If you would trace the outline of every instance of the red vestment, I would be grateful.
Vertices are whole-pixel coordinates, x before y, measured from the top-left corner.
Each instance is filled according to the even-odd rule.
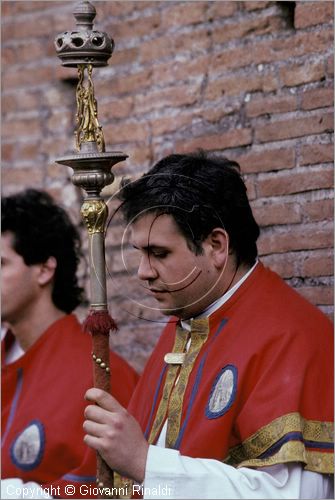
[[[195,359],[184,389],[180,423],[175,411],[168,410],[159,422],[164,422],[168,411],[171,419],[177,421],[177,436],[170,446],[188,457],[217,459],[234,466],[256,467],[289,462],[302,462],[307,470],[324,473],[333,473],[333,328],[327,317],[286,284],[280,277],[259,263],[252,273],[227,302],[209,317],[209,334]],[[146,436],[149,436],[161,400],[168,370],[163,356],[172,350],[175,340],[176,320],[172,320],[165,329],[146,367],[129,405],[129,411],[138,419]],[[172,392],[178,390],[183,368],[177,374],[180,378],[167,399],[171,405],[179,402]],[[163,424],[150,442],[155,443]]]
[[[75,488],[75,495],[68,495],[72,498],[93,497],[89,494],[81,494],[80,486],[96,487],[95,477],[96,471],[96,453],[83,442],[84,433],[83,429],[84,409],[88,403],[84,399],[84,394],[93,384],[93,370],[91,360],[92,340],[89,334],[83,332],[80,324],[75,316],[71,314],[62,318],[49,327],[44,333],[22,357],[6,366],[3,355],[2,378],[2,478],[20,478],[25,482],[34,481],[46,488],[53,487],[52,493],[59,485],[61,498],[67,498],[64,488],[71,483]],[[122,358],[111,352],[110,363],[112,386],[112,394],[122,405],[126,407],[137,382],[137,374]]]

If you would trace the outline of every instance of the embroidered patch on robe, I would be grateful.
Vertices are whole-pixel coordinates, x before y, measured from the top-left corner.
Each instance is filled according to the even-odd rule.
[[[43,424],[37,420],[33,420],[16,438],[11,447],[11,457],[16,466],[23,470],[31,470],[38,466],[41,462],[44,450],[45,436]]]
[[[213,384],[206,409],[206,416],[210,419],[218,418],[226,413],[232,405],[236,397],[237,385],[237,368],[233,365],[226,365],[220,372]]]

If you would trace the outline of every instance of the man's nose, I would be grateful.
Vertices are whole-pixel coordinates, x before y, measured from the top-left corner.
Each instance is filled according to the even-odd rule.
[[[148,280],[157,278],[158,274],[157,272],[152,265],[150,258],[148,255],[143,255],[141,258],[140,263],[138,269],[138,275],[139,279],[146,281]]]

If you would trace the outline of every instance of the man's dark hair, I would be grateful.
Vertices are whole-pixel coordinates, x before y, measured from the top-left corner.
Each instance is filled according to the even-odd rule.
[[[201,244],[215,227],[222,227],[227,231],[230,241],[230,247],[234,252],[238,263],[254,264],[257,254],[256,241],[259,235],[259,228],[255,220],[247,197],[245,185],[240,174],[239,164],[226,158],[213,157],[200,150],[200,153],[184,154],[172,154],[162,159],[148,172],[133,182],[126,180],[122,182],[119,197],[122,201],[121,210],[127,222],[131,222],[137,217],[150,212],[158,215],[167,214],[171,215],[193,251],[198,254],[202,251]]]
[[[83,299],[83,289],[78,284],[76,273],[81,254],[80,236],[66,212],[54,202],[50,195],[45,192],[33,189],[28,189],[23,192],[4,197],[1,201],[1,209],[2,233],[8,231],[14,234],[13,248],[23,259],[27,266],[46,262],[49,257],[53,256],[57,262],[57,266],[55,270],[52,299],[56,307],[69,314]]]

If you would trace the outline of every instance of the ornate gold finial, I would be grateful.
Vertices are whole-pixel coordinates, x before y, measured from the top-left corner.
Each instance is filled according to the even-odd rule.
[[[78,126],[77,130],[75,131],[76,145],[77,150],[81,151],[81,144],[85,142],[96,142],[98,151],[103,152],[105,151],[105,145],[102,127],[99,123],[98,119],[97,102],[94,93],[94,87],[92,77],[92,73],[93,69],[91,64],[86,65],[80,64],[78,67],[78,75],[79,79],[76,91],[77,112],[76,119]],[[87,86],[84,85],[85,69],[87,70]]]

